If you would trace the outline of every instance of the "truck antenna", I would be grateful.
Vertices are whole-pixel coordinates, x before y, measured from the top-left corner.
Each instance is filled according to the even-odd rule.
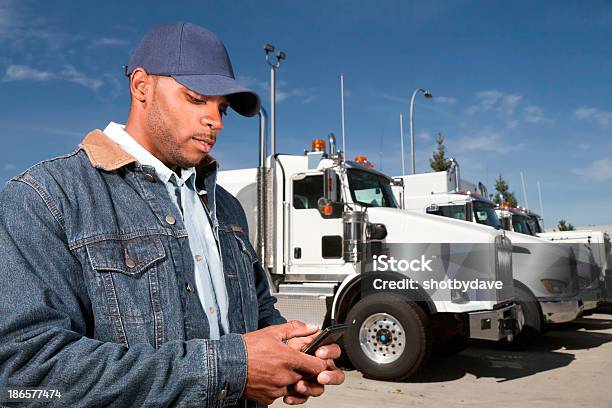
[[[539,199],[540,207],[540,214],[542,218],[542,223],[545,230],[544,213],[542,199],[541,190],[541,186],[539,180],[537,183]]]
[[[342,72],[340,75],[340,80],[341,102],[341,121],[342,143],[342,150],[346,158],[347,154],[347,153],[345,141],[345,123],[344,100],[344,77]]]
[[[530,208],[529,207],[526,190],[524,176],[522,171],[521,170],[520,174],[522,185],[523,194],[524,202],[526,208]]]

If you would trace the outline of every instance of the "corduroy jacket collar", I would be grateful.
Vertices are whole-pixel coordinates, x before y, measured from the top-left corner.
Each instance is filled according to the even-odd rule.
[[[127,153],[106,135],[103,131],[96,129],[87,134],[85,138],[78,146],[84,150],[93,166],[106,171],[113,171],[131,163],[136,163],[137,161],[134,157]],[[198,179],[203,180],[205,176],[218,167],[218,161],[213,157],[208,154],[196,168],[196,176],[202,176]]]

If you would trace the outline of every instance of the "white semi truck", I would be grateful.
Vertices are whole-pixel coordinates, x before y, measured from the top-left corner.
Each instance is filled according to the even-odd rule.
[[[576,271],[579,291],[579,296],[583,303],[583,314],[592,312],[597,306],[600,301],[604,300],[605,270],[604,260],[600,258],[605,250],[605,237],[601,234],[566,234],[562,232],[554,232],[546,234],[542,233],[541,217],[532,211],[522,207],[516,208],[503,208],[497,207],[496,212],[500,219],[504,229],[545,239],[564,247],[571,254],[572,264]],[[600,242],[599,246],[590,242],[591,240]]]
[[[335,323],[350,323],[342,343],[351,363],[368,377],[385,380],[401,380],[412,376],[426,363],[433,346],[447,351],[466,338],[495,340],[511,339],[521,330],[521,315],[514,301],[512,272],[511,243],[500,231],[424,214],[410,213],[399,209],[392,192],[392,179],[384,174],[354,162],[344,160],[342,152],[336,151],[335,139],[330,135],[328,152],[321,140],[313,144],[313,151],[302,154],[266,154],[265,117],[261,111],[259,168],[220,171],[217,182],[236,197],[244,207],[249,227],[248,237],[257,250],[261,264],[268,274],[271,293],[278,299],[277,307],[287,319],[297,319],[323,328]],[[475,289],[450,287],[450,278],[485,285]],[[391,260],[395,255],[398,268],[377,266],[374,258]],[[427,283],[437,282],[437,288],[425,287]],[[486,287],[493,282],[499,282],[500,286]]]
[[[586,289],[591,288],[588,299],[584,301],[586,311],[594,309],[599,302],[612,302],[612,252],[610,236],[606,232],[591,230],[577,230],[573,231],[536,232],[538,236],[544,239],[567,245],[568,244],[572,245],[576,250],[579,269],[579,283],[581,287]],[[598,286],[594,283],[598,280]]]
[[[571,254],[568,249],[537,237],[517,233],[511,229],[506,232],[513,245],[513,272],[516,298],[524,313],[525,324],[522,332],[517,339],[516,344],[526,345],[543,330],[545,323],[560,323],[574,320],[582,312],[583,304],[578,295],[578,285],[576,272],[571,261]],[[453,160],[450,170],[446,171],[403,176],[403,188],[395,187],[395,192],[405,209],[416,212],[433,214],[487,226],[494,230],[503,230],[495,208],[495,204],[487,198],[486,188],[481,183],[477,185],[461,179],[457,162]]]

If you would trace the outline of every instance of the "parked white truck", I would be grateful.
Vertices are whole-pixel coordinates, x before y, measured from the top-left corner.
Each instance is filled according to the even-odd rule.
[[[583,313],[591,313],[604,298],[605,271],[602,271],[603,261],[600,255],[604,253],[605,237],[601,234],[591,234],[592,240],[600,240],[601,246],[590,245],[589,233],[575,235],[573,240],[570,235],[560,232],[554,232],[546,234],[542,233],[541,216],[525,208],[502,208],[498,206],[496,212],[500,219],[504,229],[545,239],[564,247],[571,254],[573,267],[576,271],[578,282],[579,296],[583,303]]]
[[[567,249],[539,238],[517,233],[510,229],[506,233],[513,245],[513,271],[516,299],[522,308],[525,320],[522,333],[517,338],[517,344],[526,345],[537,335],[542,332],[545,323],[560,323],[574,320],[582,311],[582,302],[578,295],[578,286],[576,272],[571,261],[571,253]],[[453,160],[451,168],[447,171],[412,175],[400,177],[404,183],[403,188],[395,187],[396,196],[401,200],[405,209],[416,212],[433,214],[487,226],[494,230],[503,230],[495,208],[495,204],[487,198],[486,188],[481,183],[477,185],[461,179],[457,162]],[[473,190],[480,189],[480,195]]]
[[[570,231],[538,232],[537,235],[541,238],[566,245],[570,244],[576,250],[578,263],[578,272],[580,288],[588,293],[588,297],[584,299],[585,311],[593,310],[599,302],[603,301],[608,302],[612,302],[612,252],[610,236],[606,232],[591,230],[577,230]]]
[[[328,152],[318,140],[312,152],[297,155],[265,153],[265,134],[261,129],[259,167],[239,170],[220,171],[217,183],[237,197],[245,210],[249,228],[248,238],[257,250],[261,264],[268,273],[271,292],[278,300],[277,307],[287,319],[297,319],[322,327],[344,322],[350,323],[343,341],[347,356],[355,367],[371,378],[396,381],[408,378],[426,363],[432,347],[452,347],[466,337],[492,340],[511,339],[521,330],[520,312],[513,300],[511,242],[499,231],[423,214],[409,213],[398,208],[391,188],[392,180],[384,174],[354,162],[345,161],[341,152],[337,152],[332,134]],[[450,278],[484,284],[485,288],[450,288]],[[403,269],[389,267],[393,256],[406,262]],[[439,288],[425,287],[426,280],[438,282]],[[485,287],[492,282],[500,282],[499,286]]]

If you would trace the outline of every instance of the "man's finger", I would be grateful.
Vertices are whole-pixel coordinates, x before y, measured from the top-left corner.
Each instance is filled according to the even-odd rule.
[[[274,336],[279,337],[279,341],[287,340],[291,339],[295,337],[303,337],[311,335],[315,333],[319,330],[318,328],[313,326],[309,326],[297,320],[292,320],[290,322],[276,326]]]
[[[327,370],[320,373],[317,377],[317,383],[325,385],[338,385],[343,383],[345,379],[344,372],[338,369],[334,370]]]
[[[299,352],[294,353],[295,357],[292,359],[291,364],[293,369],[307,374],[312,376],[316,376],[327,368],[327,363],[326,361],[310,355]]]
[[[292,395],[287,395],[283,398],[283,402],[286,404],[291,405],[296,405],[303,404],[308,400],[308,396],[303,396],[299,394],[290,394]]]
[[[318,397],[324,393],[324,386],[316,382],[312,382],[304,380],[301,380],[296,383],[294,388],[297,393],[306,396]]]
[[[330,344],[328,345],[322,346],[317,349],[315,355],[320,358],[325,359],[335,359],[339,358],[341,354],[341,350],[339,346],[336,344]]]

